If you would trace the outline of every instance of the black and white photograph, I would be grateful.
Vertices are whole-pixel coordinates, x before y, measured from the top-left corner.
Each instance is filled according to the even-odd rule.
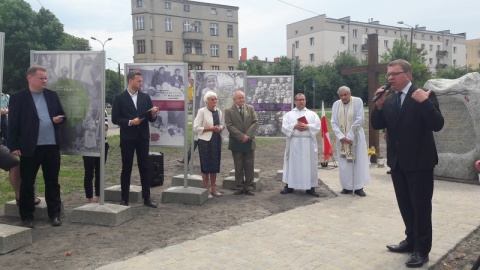
[[[246,102],[254,106],[255,110],[257,113],[259,121],[259,127],[255,136],[262,137],[285,137],[281,130],[283,115],[293,108],[293,87],[294,85],[292,76],[248,76],[247,79]]]
[[[143,85],[141,91],[150,95],[153,105],[159,108],[156,121],[150,124],[150,145],[157,146],[183,146],[185,133],[185,99],[187,96],[188,84],[189,82],[185,63],[144,63],[140,64],[125,64],[127,72],[138,71],[142,73]]]

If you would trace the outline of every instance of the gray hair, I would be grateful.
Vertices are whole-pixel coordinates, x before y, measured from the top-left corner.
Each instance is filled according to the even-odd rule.
[[[242,90],[238,89],[237,89],[232,92],[232,97],[233,99],[238,92],[239,92],[243,94],[244,96],[245,94]]]
[[[345,86],[341,86],[341,88],[340,86],[337,92],[337,94],[340,94],[340,91],[345,90],[349,92],[350,94],[351,92],[351,91],[349,87]]]
[[[217,94],[215,92],[211,91],[207,91],[205,94],[204,99],[205,104],[207,103],[209,98],[213,97],[217,98]]]

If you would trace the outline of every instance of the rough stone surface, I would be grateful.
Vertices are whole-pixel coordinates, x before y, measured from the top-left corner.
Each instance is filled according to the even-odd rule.
[[[99,225],[115,227],[120,225],[132,219],[132,211],[130,207],[126,206],[110,204],[105,204],[101,205],[97,203],[90,203],[85,205],[75,208],[70,215],[71,219],[71,222],[78,223]]]
[[[120,202],[121,200],[121,186],[119,185],[115,185],[104,189],[105,201],[109,201]],[[129,202],[137,203],[142,201],[141,186],[136,186],[132,185],[130,186],[129,195]]]
[[[208,200],[207,196],[208,196],[206,188],[186,187],[188,188],[180,187],[171,187],[162,192],[161,201],[163,203],[181,203],[191,205],[201,205]]]
[[[469,180],[476,180],[478,177],[478,173],[474,166],[474,162],[480,159],[480,74],[475,71],[457,79],[435,79],[427,81],[424,87],[432,90],[436,93],[439,103],[440,109],[445,120],[444,128],[439,132],[434,132],[435,139],[439,158],[439,162],[435,169],[435,175],[449,178]]]
[[[22,247],[28,245],[32,243],[32,238],[31,229],[22,227],[3,224],[0,224],[0,254],[4,254]]]

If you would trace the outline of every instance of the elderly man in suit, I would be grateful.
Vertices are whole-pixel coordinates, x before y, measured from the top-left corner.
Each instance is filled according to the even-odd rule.
[[[47,74],[46,69],[40,66],[31,66],[27,72],[28,88],[15,93],[10,98],[8,130],[8,147],[14,155],[20,156],[20,174],[21,178],[20,191],[19,212],[24,226],[34,228],[34,214],[35,209],[34,184],[40,166],[42,166],[43,176],[45,184],[45,198],[47,205],[49,218],[52,226],[60,226],[62,222],[60,218],[61,204],[59,178],[60,162],[61,158],[59,147],[60,137],[59,126],[65,119],[64,112],[57,93],[46,88],[47,80]]]
[[[430,90],[426,91],[413,85],[411,81],[412,77],[410,64],[402,59],[393,61],[388,64],[387,77],[392,89],[395,94],[383,95],[375,104],[371,117],[372,127],[378,130],[387,128],[387,162],[391,170],[391,176],[398,204],[405,226],[406,239],[402,241],[397,245],[388,245],[387,248],[392,252],[414,252],[406,262],[406,267],[422,267],[429,259],[428,255],[432,246],[432,200],[434,185],[433,171],[438,161],[438,157],[433,132],[438,132],[443,128],[444,122],[435,93]],[[377,90],[375,94],[381,94],[386,90],[382,87]]]
[[[112,123],[120,126],[120,142],[122,162],[121,181],[121,205],[129,206],[129,195],[130,181],[133,163],[134,153],[136,152],[144,205],[153,208],[157,208],[157,206],[152,200],[150,196],[150,189],[148,165],[149,145],[149,141],[150,135],[148,122],[152,122],[156,121],[158,107],[153,106],[150,96],[140,91],[143,84],[141,72],[131,72],[127,74],[128,89],[116,96],[112,108]]]
[[[258,127],[258,122],[257,115],[253,106],[245,104],[245,95],[243,91],[239,90],[235,90],[233,93],[233,105],[225,110],[225,124],[229,133],[229,144],[228,149],[231,150],[234,162],[235,172],[235,180],[237,188],[234,194],[239,195],[244,192],[248,195],[254,195],[253,189],[254,173],[254,154],[256,146],[255,143],[255,134]]]

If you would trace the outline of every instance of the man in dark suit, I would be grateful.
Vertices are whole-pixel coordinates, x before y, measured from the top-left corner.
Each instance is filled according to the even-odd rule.
[[[225,109],[225,124],[229,132],[229,144],[228,149],[231,150],[234,162],[235,172],[235,180],[237,188],[234,194],[239,195],[244,192],[248,195],[254,195],[253,189],[254,173],[254,154],[256,146],[255,143],[255,134],[258,127],[258,122],[257,115],[253,106],[245,104],[245,96],[242,90],[235,90],[233,93],[233,97],[234,105]]]
[[[158,107],[153,106],[150,96],[140,91],[143,84],[141,72],[131,72],[127,74],[128,89],[116,96],[112,108],[112,123],[120,126],[120,143],[122,160],[121,183],[121,205],[129,206],[129,195],[130,183],[134,154],[136,152],[142,190],[142,196],[144,200],[144,205],[149,207],[156,208],[157,206],[152,200],[150,196],[150,189],[148,165],[149,145],[149,141],[150,135],[148,122],[152,122],[156,121]]]
[[[396,60],[389,63],[387,73],[387,77],[394,94],[384,95],[376,102],[371,117],[372,127],[378,130],[386,128],[387,132],[387,162],[391,170],[391,175],[399,208],[406,228],[406,238],[397,245],[387,245],[388,249],[393,252],[414,252],[406,262],[406,267],[420,267],[429,260],[428,256],[432,245],[432,223],[431,219],[432,211],[432,199],[434,186],[433,171],[438,162],[437,151],[432,131],[438,132],[443,128],[444,122],[435,93],[430,90],[426,91],[413,85],[411,81],[412,77],[410,64],[404,60]],[[377,89],[376,94],[384,92],[384,87]]]
[[[20,156],[20,173],[21,177],[20,192],[19,212],[24,226],[33,228],[33,214],[35,210],[34,193],[34,186],[36,175],[41,164],[45,185],[45,198],[48,209],[48,214],[52,226],[60,226],[62,222],[60,218],[61,204],[60,187],[58,179],[60,167],[59,136],[59,124],[65,121],[64,111],[56,92],[46,89],[47,79],[46,69],[40,66],[31,66],[27,72],[28,88],[15,93],[10,98],[8,131],[9,135],[8,147],[14,155]]]
[[[183,88],[184,83],[183,82],[183,78],[180,74],[180,69],[176,68],[178,69],[175,69],[174,75],[173,75],[169,78],[169,82],[171,86],[179,88]]]

